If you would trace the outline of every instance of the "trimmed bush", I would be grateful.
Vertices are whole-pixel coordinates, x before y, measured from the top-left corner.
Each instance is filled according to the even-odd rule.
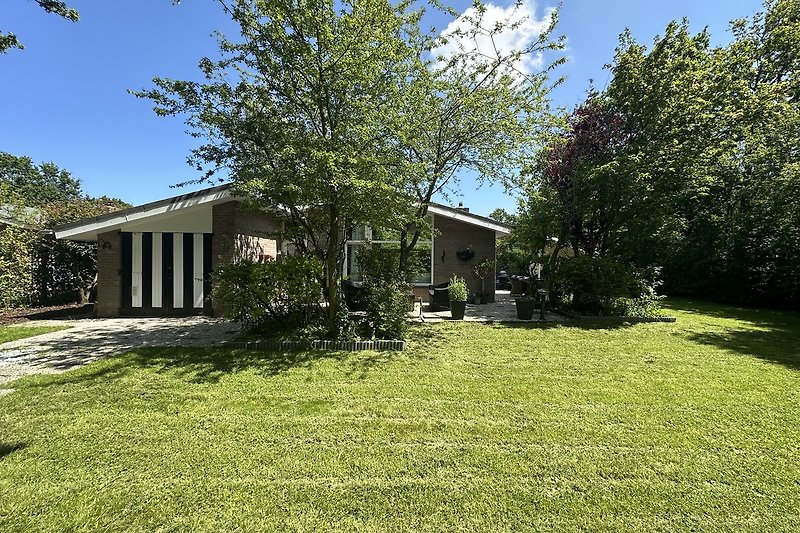
[[[246,329],[253,333],[269,336],[323,325],[323,317],[320,305],[321,293],[321,265],[313,258],[286,256],[277,261],[264,263],[244,262],[222,266],[214,275],[215,283],[213,297],[221,300],[226,318],[244,323]]]
[[[554,293],[572,297],[568,304],[571,311],[592,315],[652,316],[658,312],[660,298],[656,293],[656,288],[660,285],[658,269],[638,270],[608,257],[597,257],[579,256],[560,260],[554,279]]]

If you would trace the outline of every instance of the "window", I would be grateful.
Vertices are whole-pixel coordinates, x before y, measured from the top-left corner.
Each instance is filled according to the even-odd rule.
[[[399,254],[400,238],[400,231],[389,228],[373,228],[362,226],[354,229],[351,234],[351,239],[347,241],[345,266],[348,278],[352,281],[361,281],[357,258],[359,248],[367,246],[397,249]],[[418,285],[430,285],[432,277],[432,241],[430,231],[426,231],[419,239],[409,259],[411,270],[409,282]]]

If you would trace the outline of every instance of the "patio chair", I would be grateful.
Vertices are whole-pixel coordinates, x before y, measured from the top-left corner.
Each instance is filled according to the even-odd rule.
[[[429,285],[429,305],[432,310],[443,309],[449,309],[450,303],[448,291],[449,287],[449,281],[435,285]]]

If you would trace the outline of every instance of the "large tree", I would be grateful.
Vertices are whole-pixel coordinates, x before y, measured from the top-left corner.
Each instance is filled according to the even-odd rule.
[[[236,190],[255,205],[275,212],[300,250],[323,260],[330,334],[336,334],[345,243],[350,230],[357,225],[388,226],[402,231],[402,269],[425,226],[427,207],[433,195],[442,190],[459,170],[470,168],[485,176],[502,173],[528,144],[534,126],[545,106],[546,72],[516,72],[520,59],[561,45],[548,40],[554,16],[544,25],[533,43],[512,51],[461,49],[437,55],[436,51],[445,41],[419,30],[423,10],[414,10],[413,2],[305,0],[262,2],[238,0],[227,9],[240,28],[242,38],[220,40],[222,61],[201,60],[204,83],[156,79],[157,89],[136,93],[155,101],[158,114],[185,116],[195,135],[208,141],[193,153],[192,160],[211,180],[218,169],[226,168]],[[516,23],[498,21],[489,26],[483,18],[484,8],[479,2],[463,27],[448,38],[489,36]]]
[[[287,234],[302,252],[318,257],[323,263],[330,335],[336,334],[345,241],[352,226],[363,224],[393,223],[410,204],[405,197],[388,126],[390,116],[395,113],[400,78],[407,76],[415,55],[407,37],[416,30],[418,14],[411,12],[406,1],[395,5],[387,0],[372,1],[286,0],[260,2],[237,0],[228,11],[239,25],[241,37],[234,40],[220,38],[222,61],[201,60],[200,67],[205,77],[204,83],[155,79],[158,89],[136,93],[154,100],[158,114],[184,114],[197,135],[208,141],[194,152],[192,159],[210,180],[220,168],[226,168],[237,192],[279,217]]]

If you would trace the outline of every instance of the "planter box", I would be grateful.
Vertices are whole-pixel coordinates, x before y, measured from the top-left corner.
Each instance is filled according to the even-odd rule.
[[[466,301],[452,301],[451,299],[450,304],[451,316],[453,320],[463,320],[467,303]]]
[[[535,311],[536,307],[536,301],[532,299],[522,298],[518,298],[516,301],[516,308],[517,318],[521,320],[531,320]]]

